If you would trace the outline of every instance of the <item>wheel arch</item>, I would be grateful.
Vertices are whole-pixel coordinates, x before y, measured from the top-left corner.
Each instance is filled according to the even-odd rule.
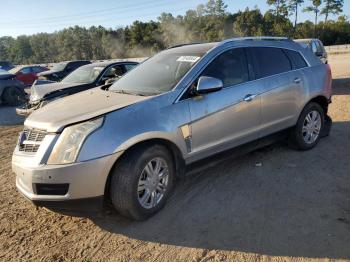
[[[317,96],[313,98],[307,103],[306,104],[304,107],[304,109],[306,105],[312,102],[319,104],[322,108],[324,112],[325,116],[327,115],[329,102],[327,98],[325,96],[321,95]]]
[[[175,163],[176,175],[177,177],[181,177],[185,175],[185,167],[186,169],[185,161],[182,154],[180,148],[176,144],[169,140],[162,138],[150,138],[136,143],[132,145],[124,151],[122,155],[116,160],[110,170],[105,184],[105,188],[104,192],[105,198],[109,198],[110,186],[111,179],[113,171],[115,167],[121,160],[125,158],[129,155],[135,150],[140,148],[144,148],[153,145],[161,145],[167,148],[171,154],[173,159]]]

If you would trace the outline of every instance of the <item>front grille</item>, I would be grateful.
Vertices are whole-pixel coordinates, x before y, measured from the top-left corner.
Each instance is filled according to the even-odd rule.
[[[36,153],[38,150],[42,141],[43,141],[46,135],[46,131],[30,129],[25,128],[23,131],[23,135],[22,133],[19,140],[19,151],[30,153]]]
[[[24,129],[23,133],[24,132],[25,132],[27,136],[27,141],[41,142],[45,138],[46,134],[47,133],[41,130],[36,130]]]
[[[21,151],[31,153],[36,153],[38,150],[40,145],[26,144],[23,145],[19,147],[19,151]]]

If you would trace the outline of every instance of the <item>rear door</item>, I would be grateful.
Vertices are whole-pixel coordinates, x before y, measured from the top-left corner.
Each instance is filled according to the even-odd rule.
[[[299,102],[301,101],[303,78],[302,73],[293,69],[292,62],[284,49],[272,47],[253,47],[248,49],[254,61],[254,65],[255,77],[262,89],[261,100],[261,128],[260,137],[265,136],[284,129],[295,124],[296,115],[298,114]]]
[[[201,74],[203,76],[208,76],[217,78],[223,81],[224,87],[222,90],[198,96],[194,96],[190,98],[189,103],[191,118],[190,130],[192,134],[192,151],[190,154],[195,160],[215,153],[256,139],[258,136],[260,121],[260,90],[259,86],[254,84],[250,81],[250,77],[246,53],[244,48],[235,48],[221,54],[213,60]]]

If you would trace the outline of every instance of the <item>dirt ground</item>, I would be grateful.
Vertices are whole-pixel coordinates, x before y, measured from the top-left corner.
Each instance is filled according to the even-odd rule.
[[[17,192],[15,186],[15,177],[11,170],[11,156],[18,134],[22,127],[18,125],[0,127],[0,261],[261,261],[350,260],[350,85],[346,77],[350,77],[350,54],[329,57],[334,77],[344,79],[335,81],[339,87],[335,88],[333,102],[330,107],[330,114],[334,122],[331,136],[323,139],[315,149],[305,152],[295,152],[283,144],[276,144],[235,159],[228,159],[179,181],[176,189],[167,206],[157,215],[145,222],[134,222],[126,220],[112,210],[108,210],[104,213],[80,217],[65,216],[42,209],[37,209]],[[0,108],[0,117],[5,113]]]

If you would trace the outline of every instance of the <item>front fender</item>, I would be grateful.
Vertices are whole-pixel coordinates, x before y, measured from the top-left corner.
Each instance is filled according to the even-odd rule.
[[[147,140],[156,139],[162,139],[170,142],[176,146],[182,153],[185,159],[187,152],[186,143],[180,127],[190,122],[190,116],[188,107],[186,102],[174,104],[168,101],[175,98],[167,96],[146,100],[122,109],[106,114],[103,126],[88,137],[84,144],[78,157],[78,161],[83,161],[108,155],[118,152],[126,150],[136,144]]]

